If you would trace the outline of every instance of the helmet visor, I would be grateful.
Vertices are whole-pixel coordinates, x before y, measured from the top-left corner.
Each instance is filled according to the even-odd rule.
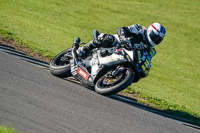
[[[158,44],[164,39],[158,35],[152,30],[149,35],[151,39],[155,44]]]

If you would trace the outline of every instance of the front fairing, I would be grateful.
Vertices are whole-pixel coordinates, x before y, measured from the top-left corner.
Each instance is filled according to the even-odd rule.
[[[126,55],[122,49],[121,49],[112,48],[108,49],[109,53],[111,53],[110,55],[103,57],[101,54],[101,50],[98,50],[97,52],[98,58],[100,65],[113,66],[118,65],[116,64],[121,64],[129,61],[125,55]]]
[[[95,87],[94,86],[93,82],[93,78],[86,68],[85,68],[81,62],[78,64],[76,63],[75,59],[71,59],[73,60],[70,60],[71,69],[71,73],[75,79],[83,83],[86,87],[91,88]]]

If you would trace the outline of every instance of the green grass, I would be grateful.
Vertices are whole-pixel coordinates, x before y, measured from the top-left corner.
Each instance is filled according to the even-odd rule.
[[[0,126],[0,133],[20,133],[14,129],[7,126]]]
[[[153,60],[153,66],[149,76],[128,88],[128,92],[137,92],[151,102],[160,106],[166,110],[181,113],[187,113],[199,119],[200,117],[200,44],[200,15],[199,10],[200,4],[200,0],[133,0],[114,0],[103,0],[99,1],[93,0],[67,0],[63,1],[51,0],[1,0],[0,3],[0,33],[14,37],[19,43],[33,50],[51,58],[61,51],[71,46],[75,38],[79,36],[83,42],[88,42],[92,37],[92,33],[93,29],[97,29],[101,32],[115,34],[118,27],[125,26],[138,23],[147,27],[154,22],[159,22],[166,27],[166,37],[160,46],[157,47],[157,54]]]

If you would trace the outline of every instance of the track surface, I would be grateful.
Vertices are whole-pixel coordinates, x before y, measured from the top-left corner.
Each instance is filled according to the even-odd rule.
[[[105,97],[97,94],[93,91],[85,88],[78,84],[73,83],[66,80],[60,79],[53,76],[45,69],[24,61],[19,58],[0,51],[0,125],[4,124],[9,125],[24,133],[191,133],[200,132],[197,130],[184,125],[184,123],[163,116],[137,107],[138,106],[131,105],[109,97]]]

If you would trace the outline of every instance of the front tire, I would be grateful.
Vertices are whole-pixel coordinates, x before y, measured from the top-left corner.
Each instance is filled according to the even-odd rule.
[[[95,90],[98,94],[105,95],[110,95],[115,94],[123,90],[127,87],[132,84],[134,78],[134,74],[132,70],[128,68],[129,69],[125,69],[124,71],[120,76],[115,79],[111,78],[113,79],[107,79],[109,78],[105,76],[108,74],[108,73],[103,76],[100,78],[98,80],[95,85]]]
[[[73,49],[69,48],[71,49],[67,49],[63,51],[54,57],[52,61],[50,63],[50,71],[52,75],[62,78],[65,78],[71,76],[70,63],[70,59],[72,58],[71,51]],[[66,55],[67,54],[68,56],[66,57],[70,56],[69,57],[67,60],[63,61],[60,59]]]

